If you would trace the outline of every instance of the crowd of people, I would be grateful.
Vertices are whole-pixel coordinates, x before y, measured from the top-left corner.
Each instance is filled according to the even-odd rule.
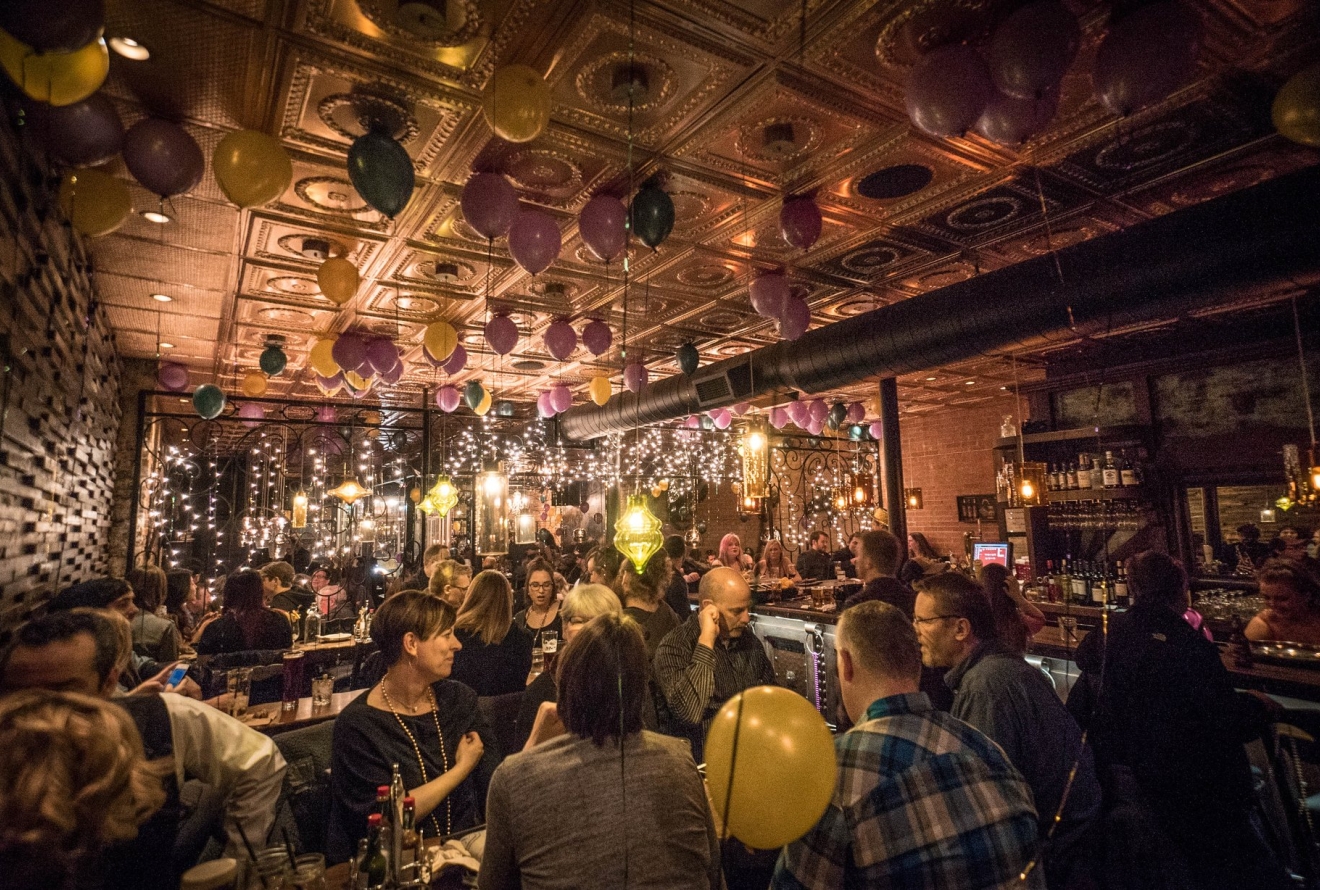
[[[827,533],[816,533],[794,564],[774,540],[756,558],[726,534],[712,563],[674,537],[641,568],[606,546],[565,555],[535,546],[513,566],[473,568],[432,547],[418,572],[376,606],[369,630],[377,651],[365,690],[333,722],[326,856],[331,863],[354,858],[397,768],[425,837],[444,837],[486,826],[479,887],[621,886],[804,888],[866,887],[1091,887],[1283,888],[1288,876],[1251,821],[1252,783],[1242,743],[1260,735],[1274,714],[1267,698],[1235,692],[1214,646],[1182,617],[1190,602],[1183,570],[1164,553],[1142,553],[1127,564],[1134,606],[1076,652],[1083,675],[1066,705],[1023,653],[1045,619],[1001,566],[985,566],[977,579],[949,568],[916,533],[907,543],[878,529],[855,534],[836,552]],[[173,887],[209,843],[235,858],[271,833],[287,765],[273,741],[205,700],[190,678],[168,688],[165,674],[186,646],[203,655],[290,647],[295,617],[310,610],[327,617],[357,602],[331,570],[316,568],[303,584],[286,562],[226,576],[216,610],[203,608],[190,575],[150,570],[71,586],[19,629],[0,659],[0,875],[15,887]],[[843,576],[862,582],[837,615],[835,663],[846,731],[835,738],[839,782],[818,824],[782,850],[754,851],[721,836],[700,775],[706,732],[724,704],[749,687],[778,683],[774,665],[752,625],[753,577],[804,581]],[[1302,634],[1320,608],[1320,585],[1307,562],[1275,560],[1261,569],[1265,634]],[[502,738],[483,702],[513,699],[513,733]],[[552,669],[533,674],[533,656],[563,642]]]

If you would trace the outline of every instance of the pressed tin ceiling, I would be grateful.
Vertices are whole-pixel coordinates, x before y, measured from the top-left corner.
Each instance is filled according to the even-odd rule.
[[[447,378],[420,359],[420,331],[432,319],[457,325],[472,358],[457,382],[479,376],[502,396],[529,401],[555,381],[573,384],[580,402],[587,379],[603,371],[618,380],[625,322],[630,358],[642,357],[656,377],[678,372],[672,350],[690,340],[710,362],[775,341],[774,325],[750,311],[746,286],[756,271],[785,267],[812,307],[814,325],[845,318],[1172,212],[1316,162],[1320,156],[1272,133],[1269,100],[1283,79],[1317,57],[1315,9],[1304,0],[1213,0],[1196,3],[1207,35],[1195,80],[1158,105],[1119,121],[1092,98],[1089,71],[1110,7],[1092,0],[1070,0],[1083,25],[1083,46],[1062,87],[1059,112],[1048,129],[1014,152],[975,137],[934,141],[908,124],[902,88],[934,3],[810,0],[803,47],[796,0],[671,0],[661,3],[453,0],[419,35],[392,23],[396,0],[108,0],[107,35],[131,36],[151,49],[150,61],[114,58],[106,88],[128,126],[150,112],[181,120],[208,156],[208,174],[192,192],[173,200],[173,223],[158,227],[135,216],[119,233],[91,242],[98,285],[126,355],[154,358],[159,338],[175,345],[166,355],[191,366],[194,383],[215,379],[232,392],[271,334],[285,335],[290,369],[270,382],[273,395],[318,398],[306,353],[318,335],[359,327],[396,337],[409,360],[407,375],[381,399],[408,403]],[[474,167],[502,171],[527,203],[550,212],[563,231],[564,251],[546,273],[530,277],[512,261],[502,238],[490,245],[463,221],[458,196]],[[655,173],[676,204],[675,230],[656,252],[634,244],[626,298],[620,262],[604,265],[589,254],[577,233],[576,214],[596,191],[625,192]],[[348,182],[344,159],[363,110],[388,117],[418,171],[417,187],[409,206],[392,222],[368,207]],[[279,137],[295,162],[292,186],[269,206],[241,212],[226,202],[209,172],[209,155],[226,132],[255,128]],[[498,65],[526,63],[544,74],[554,101],[551,125],[532,143],[513,146],[494,137],[481,114],[481,91]],[[905,410],[916,412],[992,398],[1015,379],[1007,357],[998,355],[910,376],[899,389]],[[567,363],[547,356],[540,334],[558,317],[607,319],[615,334],[615,348],[597,359],[579,347]],[[824,216],[822,236],[805,255],[782,242],[776,221],[784,195],[813,192]],[[303,241],[317,238],[358,266],[364,282],[352,302],[337,307],[320,295],[314,276],[320,257]],[[479,332],[490,311],[511,311],[523,335],[513,356],[489,355]],[[629,57],[631,15],[634,74],[646,88],[636,103],[631,144],[614,77]],[[1002,18],[1013,4],[957,0],[981,29]],[[1020,355],[1019,380],[1031,379],[1047,355]],[[156,199],[132,184],[135,210],[153,206]],[[860,384],[845,395],[870,395],[872,384]],[[122,161],[108,169],[128,180]]]

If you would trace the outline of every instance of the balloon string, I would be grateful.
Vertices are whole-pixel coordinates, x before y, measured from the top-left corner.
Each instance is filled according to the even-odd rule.
[[[733,738],[731,746],[729,772],[725,791],[723,811],[723,822],[721,826],[721,842],[726,841],[730,835],[731,810],[732,794],[737,766],[737,755],[746,691],[738,695],[738,704]]]

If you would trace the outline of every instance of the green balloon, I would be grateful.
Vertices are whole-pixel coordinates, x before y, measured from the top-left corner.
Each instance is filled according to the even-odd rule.
[[[826,425],[830,430],[838,430],[847,416],[847,406],[842,402],[836,402],[831,408],[827,416]]]
[[[654,183],[650,182],[644,185],[634,197],[631,209],[632,229],[643,242],[653,249],[657,248],[669,235],[674,225],[674,205],[669,196]]]
[[[698,369],[699,363],[699,352],[693,344],[689,343],[685,343],[679,347],[676,353],[676,358],[681,370],[684,375],[690,376]]]
[[[207,384],[199,387],[193,392],[193,402],[196,412],[202,419],[211,420],[219,416],[224,410],[226,403],[226,398],[223,392],[216,386]]]
[[[469,409],[476,410],[477,406],[482,402],[485,394],[484,387],[478,381],[471,381],[464,386],[464,400]]]
[[[350,146],[347,163],[350,180],[360,195],[370,206],[391,219],[397,216],[408,203],[415,186],[415,170],[411,159],[404,148],[386,133],[371,131],[356,139]]]
[[[259,360],[259,365],[262,371],[272,377],[280,374],[287,364],[287,357],[279,346],[270,345],[262,353]]]

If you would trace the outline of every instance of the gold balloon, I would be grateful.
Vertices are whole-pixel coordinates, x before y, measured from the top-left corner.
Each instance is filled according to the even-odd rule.
[[[342,305],[352,299],[358,288],[360,281],[358,270],[346,259],[337,257],[328,259],[317,269],[317,280],[322,294],[329,300],[337,305]]]
[[[1272,108],[1273,123],[1280,134],[1293,141],[1307,146],[1320,147],[1320,63],[1300,71],[1288,80],[1276,95]]]
[[[448,321],[438,321],[430,324],[425,328],[423,340],[424,346],[430,355],[437,361],[443,362],[452,355],[458,344],[458,337],[455,329]]]
[[[244,375],[241,384],[241,390],[244,395],[254,398],[262,396],[267,390],[267,377],[262,371],[250,371]]]
[[[498,69],[488,83],[483,96],[483,112],[496,135],[507,141],[517,143],[529,142],[541,134],[549,123],[552,102],[549,88],[539,73],[525,65],[512,65]]]
[[[821,715],[806,699],[784,687],[756,686],[727,701],[712,722],[706,741],[707,783],[716,812],[725,820],[729,832],[751,848],[775,849],[801,837],[818,821],[834,795],[837,772],[833,740]],[[735,732],[737,736],[736,764],[733,759]]]
[[[59,192],[60,207],[75,229],[89,236],[100,236],[108,234],[119,228],[131,213],[131,197],[126,183],[108,174],[93,169],[80,169],[68,172],[62,180]]]
[[[608,401],[611,394],[611,386],[609,378],[605,376],[598,376],[592,378],[589,384],[589,394],[594,403],[600,406],[604,406]]]
[[[230,201],[243,209],[266,204],[282,195],[292,180],[292,165],[289,155],[276,139],[264,133],[251,130],[231,132],[219,142],[212,156],[212,169],[218,184]]]
[[[372,378],[367,378],[362,376],[356,372],[347,370],[343,372],[346,381],[353,389],[361,391],[369,388]]]
[[[492,396],[490,391],[483,389],[483,395],[482,399],[473,411],[479,416],[485,416],[489,411],[492,404]]]
[[[412,503],[416,504],[420,503],[422,496],[420,488],[415,487],[409,490],[409,498]]]
[[[39,53],[0,29],[0,65],[17,86],[30,98],[56,106],[72,105],[89,97],[104,83],[109,69],[109,57],[105,40],[98,39],[75,51],[64,53]]]
[[[327,338],[316,341],[309,353],[309,363],[316,373],[325,378],[332,378],[342,370],[332,356],[335,338]]]

